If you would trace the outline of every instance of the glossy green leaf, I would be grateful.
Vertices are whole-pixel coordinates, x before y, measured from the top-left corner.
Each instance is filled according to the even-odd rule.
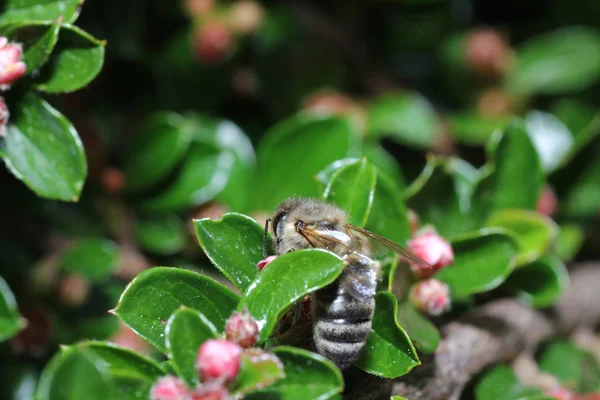
[[[318,117],[306,114],[299,114],[282,122],[271,129],[266,133],[258,149],[258,171],[253,190],[255,197],[255,208],[269,211],[274,209],[279,203],[289,197],[296,195],[318,197],[320,194],[314,177],[322,170],[336,160],[359,155],[359,145],[358,136],[348,121],[335,117]]]
[[[77,201],[81,192],[87,173],[87,168],[82,144],[74,128],[68,120],[46,102],[30,91],[11,104],[11,121],[7,127],[7,135],[5,139],[0,138],[0,155],[11,172],[38,195],[56,200]]]
[[[519,255],[517,261],[517,265],[521,265],[532,262],[542,256],[551,245],[558,233],[558,228],[554,222],[549,218],[535,212],[520,210],[511,210],[508,209],[496,212],[489,217],[486,223],[487,227],[501,227],[507,229],[517,241],[520,249]]]
[[[417,310],[412,305],[409,301],[404,301],[399,304],[397,317],[400,325],[406,332],[413,343],[415,343],[418,349],[426,353],[431,353],[435,351],[441,337],[440,333],[436,326]]]
[[[376,182],[376,172],[374,166],[365,158],[363,158],[355,163],[347,165],[339,169],[332,177],[324,191],[323,198],[327,201],[335,204],[348,212],[349,216],[349,222],[359,227],[363,227],[367,221],[372,206]]]
[[[177,253],[181,251],[185,245],[186,241],[186,227],[176,215],[172,214],[150,219],[141,219],[137,221],[134,226],[134,238],[137,244],[143,249],[153,253],[168,255]]]
[[[349,165],[353,164],[361,160],[357,158],[343,158],[345,159],[340,159],[333,162],[320,171],[315,177],[315,179],[321,187],[321,192],[323,192],[331,180],[334,175],[342,168]]]
[[[233,394],[244,394],[267,387],[285,377],[283,365],[276,355],[260,349],[255,348],[244,351],[242,355],[240,365],[240,369],[236,379],[233,385]]]
[[[37,21],[53,21],[62,16],[64,22],[74,22],[78,17],[81,4],[81,0],[8,0],[3,4],[4,9],[0,17],[0,23],[13,22],[20,22],[24,20]]]
[[[162,351],[166,351],[164,332],[165,325],[171,315],[182,306],[193,308],[203,313],[208,320],[220,331],[224,329],[226,321],[234,310],[239,300],[238,296],[225,287],[211,279],[194,272],[170,267],[155,267],[141,273],[129,284],[123,293],[114,312],[123,322],[142,337]]]
[[[25,325],[25,321],[20,316],[15,298],[13,294],[5,281],[0,276],[0,342],[1,342],[10,338],[19,332]]]
[[[457,159],[447,159],[430,157],[426,166],[422,173],[405,192],[407,199],[408,206],[416,212],[422,225],[432,224],[440,235],[447,237],[462,233],[473,228],[473,224],[468,215],[470,208],[470,192],[475,183],[476,175],[476,170],[464,161]],[[465,168],[469,169],[466,174],[462,172]]]
[[[319,355],[302,349],[284,346],[280,346],[273,349],[274,353],[284,365],[285,378],[278,381],[273,385],[265,389],[246,395],[245,400],[295,400],[318,399],[328,399],[343,390],[343,380],[340,372],[331,361]]]
[[[369,108],[367,120],[367,135],[374,136],[388,136],[402,144],[424,148],[429,148],[438,141],[441,134],[441,124],[435,111],[425,98],[415,92],[404,92],[395,94],[386,95],[374,101]]]
[[[540,111],[530,111],[525,117],[526,130],[530,138],[538,153],[541,165],[545,173],[549,174],[561,166],[570,154],[574,145],[574,139],[568,128],[556,117],[552,114]]]
[[[600,209],[600,157],[595,157],[584,169],[578,177],[572,177],[573,183],[570,191],[566,193],[564,198],[560,204],[562,213],[572,218],[589,218],[597,214]]]
[[[91,281],[99,281],[108,277],[112,271],[117,267],[119,252],[117,245],[113,242],[107,239],[99,238],[82,239],[69,248],[63,256],[60,263],[60,269],[66,272],[81,275]]]
[[[230,153],[220,152],[215,148],[201,144],[193,144],[173,182],[163,191],[150,199],[145,199],[141,205],[142,209],[147,212],[160,212],[181,210],[193,205],[198,205],[214,199],[224,188],[234,162],[234,156]]]
[[[514,373],[509,367],[502,365],[498,365],[486,374],[480,379],[475,388],[475,396],[477,400],[533,400],[532,395],[537,400],[541,395],[540,390],[535,388],[526,388],[521,384]]]
[[[518,244],[502,227],[492,229],[484,229],[454,238],[451,243],[455,256],[453,265],[443,268],[434,277],[446,283],[450,286],[452,298],[463,299],[470,295],[491,290],[499,286],[506,279],[513,269],[518,251]]]
[[[39,383],[36,393],[36,400],[79,400],[84,398],[88,400],[115,400],[115,390],[105,367],[96,355],[88,351],[69,348],[55,355],[46,366]]]
[[[196,233],[200,245],[213,264],[226,276],[231,280],[240,291],[244,292],[258,274],[257,263],[263,259],[262,247],[263,243],[264,228],[251,218],[244,215],[233,213],[226,213],[217,221],[207,218],[194,221]]]
[[[551,109],[552,113],[563,122],[570,131],[574,138],[574,142],[569,157],[571,158],[587,145],[595,137],[600,133],[600,112],[593,106],[575,99],[561,98],[554,103]]]
[[[575,224],[565,224],[559,226],[559,232],[554,244],[554,253],[564,262],[571,261],[577,254],[583,244],[585,237],[585,235],[582,228]]]
[[[400,245],[405,245],[405,243],[410,237],[410,229],[406,207],[404,203],[400,189],[391,179],[384,175],[378,174],[372,206],[366,226],[367,229],[379,235],[391,240]]]
[[[551,374],[558,378],[564,386],[578,392],[584,393],[598,390],[600,386],[600,369],[593,356],[587,352],[566,341],[555,341],[550,344],[542,353],[538,363],[540,370]]]
[[[392,293],[380,292],[376,296],[376,308],[373,318],[371,331],[361,355],[355,364],[360,368],[372,374],[387,378],[396,378],[406,374],[416,366],[420,365],[420,360],[407,334],[398,323],[397,317],[398,311],[398,301]]]
[[[208,339],[218,338],[218,332],[213,324],[201,313],[193,309],[183,307],[175,311],[168,321],[165,328],[166,342],[167,350],[174,369],[180,377],[181,377],[191,386],[198,385],[198,375],[195,367],[195,363],[201,344]]]
[[[345,266],[344,262],[337,256],[330,252],[319,249],[307,249],[292,252],[279,257],[269,264],[257,277],[246,290],[238,306],[238,311],[247,307],[252,316],[256,319],[260,329],[259,341],[266,341],[284,311],[292,304],[306,295],[331,283],[336,279]]]
[[[185,118],[178,114],[167,112],[160,112],[153,115],[144,122],[128,145],[128,150],[125,154],[124,172],[126,180],[126,189],[132,191],[144,188],[158,182],[169,174],[185,156],[191,142],[192,130]]]
[[[363,150],[363,155],[377,168],[377,172],[386,175],[402,190],[407,186],[405,177],[396,159],[378,143],[369,143],[364,143]]]
[[[471,145],[484,145],[496,130],[504,129],[508,122],[508,118],[490,118],[475,112],[462,112],[450,114],[448,122],[450,130],[453,138],[459,142]]]
[[[528,94],[532,93],[551,94],[556,94],[579,91],[593,84],[600,76],[600,32],[591,28],[576,26],[572,26],[553,31],[547,34],[533,37],[518,47],[516,67],[507,77],[507,84],[508,90],[516,94]]]
[[[61,22],[58,21],[54,23],[44,22],[34,22],[16,23],[0,26],[0,35],[7,37],[9,40],[21,44],[23,49],[22,59],[25,63],[27,67],[26,74],[30,75],[39,69],[45,63],[52,52],[58,40],[59,31]]]
[[[534,307],[550,307],[561,296],[568,285],[569,279],[568,271],[563,263],[557,258],[553,256],[545,256],[537,260],[518,269],[512,273],[506,283],[507,287],[516,294],[523,302]]]
[[[537,152],[528,135],[522,122],[515,120],[508,126],[504,132],[493,137],[488,148],[492,160],[488,166],[488,173],[482,177],[474,189],[471,203],[473,217],[482,223],[492,211],[510,208],[535,209],[536,204],[544,182],[544,177]]]
[[[40,74],[34,79],[34,85],[38,90],[49,93],[62,93],[74,91],[87,86],[99,73],[104,63],[105,43],[96,39],[76,26],[65,24],[60,28],[59,40],[46,65],[40,70]]]
[[[123,348],[107,342],[101,342],[87,341],[68,347],[68,351],[86,352],[96,357],[96,365],[105,371],[115,389],[116,393],[115,399],[124,400],[144,400],[148,399],[151,387],[158,378],[166,374],[166,371],[154,361],[139,354],[129,349]]]

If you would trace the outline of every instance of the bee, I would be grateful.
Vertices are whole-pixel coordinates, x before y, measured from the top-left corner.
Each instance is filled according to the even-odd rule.
[[[296,197],[288,199],[279,205],[271,220],[267,220],[265,227],[265,251],[269,221],[272,221],[273,246],[277,256],[296,250],[308,248],[320,248],[328,250],[341,257],[347,265],[335,282],[315,292],[313,300],[313,341],[317,351],[332,361],[341,369],[348,367],[358,359],[370,333],[375,306],[375,296],[381,272],[381,263],[373,258],[369,240],[372,239],[411,262],[428,266],[426,262],[406,249],[391,241],[366,230],[348,223],[348,214],[340,208],[320,200]]]

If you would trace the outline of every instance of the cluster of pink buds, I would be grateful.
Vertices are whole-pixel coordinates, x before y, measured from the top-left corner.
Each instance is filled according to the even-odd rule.
[[[436,316],[440,315],[450,309],[450,297],[448,285],[436,279],[431,278],[426,280],[421,281],[415,284],[411,289],[409,297],[412,304],[418,309],[427,315]]]
[[[228,384],[234,381],[240,371],[241,358],[244,352],[247,356],[258,349],[251,349],[256,343],[259,331],[257,323],[246,309],[241,312],[234,312],[227,322],[225,330],[227,340],[219,339],[210,339],[204,342],[199,349],[195,365],[201,384],[195,388],[191,389],[180,379],[174,376],[167,376],[160,379],[154,384],[151,393],[151,400],[229,400],[233,398],[227,387]]]
[[[426,232],[411,239],[408,244],[408,248],[416,255],[428,263],[432,267],[427,267],[419,264],[411,263],[411,268],[415,276],[421,279],[430,277],[438,271],[454,262],[454,254],[451,245],[442,237],[435,232]]]
[[[21,45],[19,44],[9,42],[6,37],[0,37],[0,90],[6,90],[10,89],[11,85],[25,74],[26,70],[26,64],[21,59],[23,51]],[[6,137],[7,133],[6,127],[9,119],[9,111],[7,106],[3,97],[0,96],[0,137]]]
[[[278,257],[274,255],[271,256],[268,256],[262,260],[257,264],[257,268],[261,271],[265,268]]]

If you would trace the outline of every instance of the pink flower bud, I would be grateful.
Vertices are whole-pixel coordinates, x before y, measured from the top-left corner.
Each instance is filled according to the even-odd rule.
[[[154,384],[151,390],[150,399],[153,400],[185,400],[190,398],[190,391],[183,381],[175,376],[170,375],[159,378]]]
[[[59,283],[58,288],[58,296],[61,302],[66,305],[72,307],[79,307],[86,301],[90,292],[90,286],[87,280],[81,276],[73,274],[64,276]]]
[[[255,320],[247,310],[243,310],[242,312],[234,312],[228,320],[225,328],[226,338],[228,340],[238,344],[243,348],[249,348],[254,346],[258,337],[259,329]]]
[[[543,190],[538,199],[536,206],[536,210],[541,214],[551,217],[556,212],[557,206],[558,201],[555,193],[552,188],[548,185],[546,185]]]
[[[271,255],[273,256],[269,256],[260,261],[257,265],[258,269],[262,271],[265,268],[273,261],[279,256]]]
[[[231,31],[224,23],[217,21],[211,21],[200,27],[196,32],[194,38],[194,47],[195,53],[199,60],[206,64],[213,65],[221,63],[232,53],[234,46],[234,39]]]
[[[5,90],[9,89],[12,83],[13,83],[26,73],[26,66],[24,62],[20,61],[23,52],[20,44],[13,43],[9,43],[7,37],[0,37],[0,90]]]
[[[419,310],[426,314],[434,316],[440,315],[450,309],[450,299],[448,286],[444,283],[436,279],[427,279],[416,284],[411,288],[410,297],[411,303]]]
[[[6,137],[7,135],[7,131],[6,127],[9,119],[9,111],[3,97],[0,96],[0,137]]]
[[[236,376],[239,370],[242,347],[235,343],[225,340],[219,340],[209,339],[200,347],[196,361],[196,368],[202,381],[221,380],[233,380]]]
[[[263,20],[263,16],[264,12],[262,7],[258,2],[251,0],[240,0],[242,1],[237,1],[231,5],[229,18],[232,29],[233,29],[240,34],[250,34],[256,31],[260,26]]]
[[[407,247],[415,254],[431,265],[431,269],[418,264],[411,264],[411,269],[416,277],[421,278],[426,278],[431,276],[440,269],[453,263],[454,261],[454,254],[451,246],[446,240],[434,232],[427,232],[410,240]]]
[[[575,400],[576,397],[574,393],[562,387],[558,387],[550,390],[547,390],[545,394],[558,400]]]
[[[229,391],[222,384],[215,382],[211,382],[207,384],[203,384],[197,388],[193,391],[191,399],[194,400],[232,400],[233,398]]]

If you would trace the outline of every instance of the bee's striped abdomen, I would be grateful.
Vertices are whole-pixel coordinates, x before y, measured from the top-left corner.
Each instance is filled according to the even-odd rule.
[[[351,296],[337,282],[316,292],[316,311],[313,338],[317,351],[322,355],[333,361],[338,367],[343,368],[350,366],[360,355],[371,329],[372,320],[375,304],[374,298],[361,301]]]

